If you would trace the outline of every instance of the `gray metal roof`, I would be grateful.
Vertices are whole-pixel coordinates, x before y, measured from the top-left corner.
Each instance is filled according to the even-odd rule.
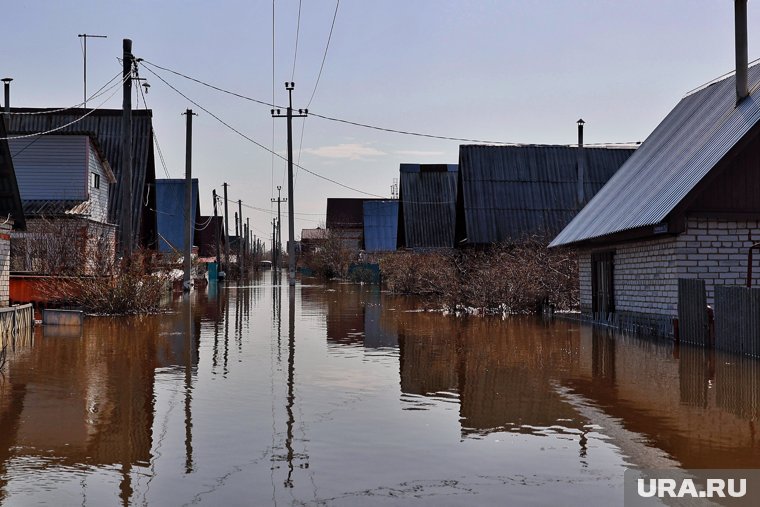
[[[577,201],[578,147],[547,145],[504,146],[462,145],[460,150],[460,191],[462,195],[459,212],[464,218],[465,231],[460,232],[469,244],[486,244],[504,241],[516,241],[527,235],[555,235],[578,213],[580,207]],[[630,156],[634,149],[585,147],[582,152],[585,160],[584,192],[587,199],[598,191]]]
[[[71,109],[55,112],[48,112],[43,108],[11,108],[12,115],[9,130],[12,134],[42,132],[57,128],[72,122],[70,126],[61,129],[55,133],[89,133],[94,134],[117,180],[111,188],[109,207],[109,221],[119,224],[118,220],[122,198],[121,185],[121,145],[122,109],[100,109],[92,112],[88,109]],[[155,209],[155,198],[149,195],[149,188],[155,181],[155,172],[152,133],[152,110],[132,110],[133,166],[132,191],[133,195],[132,229],[137,238],[144,229],[155,231],[155,215],[151,208]],[[142,239],[149,243],[155,242],[155,237]],[[144,205],[146,196],[150,197],[148,207]],[[87,112],[92,114],[82,118]]]
[[[760,94],[757,89],[760,84],[760,64],[749,68],[748,78],[751,95],[736,106],[734,75],[716,82],[683,98],[650,135],[618,172],[552,242],[551,246],[570,244],[636,228],[654,225],[664,221],[668,215],[729,151],[760,119]]]
[[[416,164],[400,164],[400,226],[404,228],[400,235],[402,239],[400,246],[411,248],[450,248],[454,246],[458,168],[457,164],[426,165]]]

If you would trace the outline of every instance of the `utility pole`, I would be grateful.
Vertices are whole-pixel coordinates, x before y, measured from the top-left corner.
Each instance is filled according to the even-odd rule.
[[[235,217],[235,235],[237,239],[237,249],[236,254],[238,271],[239,279],[240,277],[240,269],[241,265],[239,251],[240,244],[240,240],[241,236],[239,230],[239,217],[238,212],[235,212],[234,219]]]
[[[84,63],[83,67],[84,71],[83,78],[84,87],[83,96],[83,107],[87,109],[87,38],[108,38],[104,35],[78,34],[78,37],[83,39],[83,57]]]
[[[131,260],[133,249],[132,216],[132,111],[131,92],[132,82],[131,75],[134,58],[132,54],[132,39],[123,39],[123,107],[121,141],[121,189],[122,197],[120,215],[121,234],[120,252],[124,258]]]
[[[226,275],[229,275],[230,271],[229,256],[230,256],[229,241],[228,207],[228,203],[227,190],[228,184],[223,182],[224,192],[224,219],[225,244],[225,255]]]
[[[278,194],[278,199],[271,198],[271,202],[277,202],[277,232],[276,241],[278,256],[278,268],[282,268],[279,266],[280,254],[282,250],[281,245],[281,202],[286,202],[289,200],[286,198],[281,198],[281,186],[277,186]]]
[[[185,219],[183,259],[184,268],[183,287],[183,291],[189,291],[191,286],[191,281],[190,277],[191,273],[192,235],[192,231],[194,224],[194,216],[192,216],[192,174],[191,165],[192,143],[192,118],[195,114],[188,108],[184,114],[186,117],[186,160],[185,183],[184,210]]]
[[[276,218],[273,218],[272,223],[272,266],[273,271],[275,270],[277,262],[276,251],[276,232],[277,222]]]
[[[246,224],[249,235],[249,240],[248,244],[249,250],[249,258],[251,259],[253,258],[255,253],[253,250],[252,243],[251,238],[252,240],[252,235],[250,227],[250,219],[248,216],[246,219]],[[251,271],[252,271],[256,268],[255,264],[251,266]],[[253,240],[255,243],[255,236],[253,236]]]
[[[10,118],[10,84],[13,80],[13,78],[7,77],[2,79],[2,81],[4,84],[4,113],[6,124],[6,130],[11,131]]]
[[[238,240],[238,265],[240,273],[239,274],[241,281],[243,277],[244,262],[243,255],[244,250],[243,247],[243,240],[244,236],[243,229],[242,204],[242,200],[238,200],[238,212],[240,228],[240,234]]]
[[[281,114],[279,109],[272,109],[271,113],[273,117],[287,117],[287,137],[288,159],[288,208],[289,240],[288,244],[289,266],[289,285],[295,285],[295,250],[294,229],[293,172],[293,153],[292,130],[292,119],[295,117],[306,117],[308,114],[308,109],[299,109],[297,115],[293,115],[292,98],[292,92],[295,86],[294,82],[286,82],[285,86],[289,96],[288,106],[285,116]]]
[[[217,269],[217,281],[218,279],[218,275],[219,269],[221,265],[220,260],[220,230],[218,222],[217,201],[217,196],[216,191],[214,188],[212,191],[213,200],[214,218],[215,249]]]

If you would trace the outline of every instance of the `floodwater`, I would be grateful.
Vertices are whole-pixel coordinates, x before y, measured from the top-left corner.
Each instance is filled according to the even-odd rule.
[[[9,351],[0,386],[0,504],[5,505],[103,506],[130,505],[288,506],[293,505],[356,506],[623,505],[623,472],[627,467],[760,468],[760,449],[755,425],[760,411],[760,367],[756,361],[622,336],[568,321],[543,322],[540,318],[452,317],[412,310],[415,302],[383,293],[374,287],[347,284],[280,286],[266,273],[246,287],[209,288],[177,302],[169,314],[136,318],[90,318],[82,331],[38,327],[31,339],[19,339]]]

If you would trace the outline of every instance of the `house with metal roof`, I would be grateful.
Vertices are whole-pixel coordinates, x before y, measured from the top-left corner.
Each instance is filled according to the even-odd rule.
[[[458,186],[458,166],[454,164],[400,164],[398,227],[398,244],[399,248],[422,249],[453,248],[455,243],[456,206]]]
[[[579,146],[535,145],[495,146],[491,145],[462,145],[460,148],[456,243],[460,245],[485,245],[503,242],[517,242],[531,235],[549,239],[561,231],[589,200],[612,176],[635,150],[633,146],[595,147],[582,146],[583,121],[579,120]]]
[[[86,133],[94,135],[116,179],[115,183],[109,185],[111,189],[108,210],[108,221],[121,227],[122,175],[121,141],[123,113],[121,109],[83,109],[79,108],[55,110],[40,108],[10,108],[10,125],[8,129],[14,136],[53,131],[57,134]],[[157,244],[156,227],[156,200],[153,188],[155,181],[155,167],[153,143],[152,110],[132,110],[132,180],[130,184],[132,188],[132,210],[130,218],[135,239],[135,243],[147,248],[155,248]],[[31,137],[32,141],[40,137]]]
[[[360,198],[327,198],[326,223],[326,228],[330,237],[335,238],[341,238],[343,245],[350,250],[355,251],[362,249],[364,236],[364,203],[368,199]]]
[[[747,66],[745,38],[744,59],[737,58],[737,74],[717,80],[685,96],[608,182],[554,239],[550,246],[571,246],[579,250],[581,312],[598,320],[628,322],[661,335],[673,335],[673,320],[678,314],[678,278],[705,280],[707,304],[713,304],[716,287],[724,285],[744,285],[748,274],[748,250],[760,237],[760,71],[760,65]],[[760,280],[757,270],[749,281],[756,283]]]
[[[109,221],[108,209],[112,196],[109,191],[116,180],[96,136],[91,133],[69,133],[12,138],[8,142],[15,169],[21,201],[27,221],[27,230],[14,235],[12,242],[12,270],[42,274],[95,274],[101,266],[112,263],[115,244],[116,226]]]
[[[397,246],[399,200],[365,200],[363,204],[363,222],[364,250],[371,253],[395,251]]]
[[[26,226],[24,214],[18,189],[14,166],[7,140],[7,134],[4,121],[0,118],[0,215],[3,219],[0,223],[0,307],[9,306],[9,283],[11,236],[13,231],[23,230]]]
[[[184,239],[186,219],[185,212],[185,179],[157,179],[155,185],[155,192],[157,204],[156,213],[157,222],[158,246],[157,251],[161,253],[177,253],[181,254],[184,250],[185,243]],[[196,245],[195,238],[196,229],[204,225],[201,221],[198,182],[197,178],[192,179],[191,209],[190,216],[193,223],[191,230],[191,245]]]

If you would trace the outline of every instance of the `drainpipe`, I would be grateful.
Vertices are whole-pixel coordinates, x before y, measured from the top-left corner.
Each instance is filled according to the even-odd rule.
[[[748,254],[748,262],[747,275],[746,284],[747,288],[751,288],[752,282],[752,272],[753,254],[753,250],[760,248],[760,243],[755,243],[749,247]]]
[[[585,164],[585,156],[583,144],[583,130],[585,122],[582,118],[577,121],[578,129],[578,138],[577,161],[577,202],[579,207],[583,205],[585,200],[584,182]]]
[[[735,43],[736,65],[736,88],[737,104],[749,95],[748,86],[748,58],[747,35],[747,0],[735,0]]]

